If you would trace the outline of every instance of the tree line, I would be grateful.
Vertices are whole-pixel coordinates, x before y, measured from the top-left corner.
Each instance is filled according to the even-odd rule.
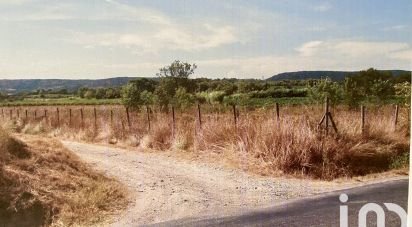
[[[197,65],[177,60],[168,65],[161,68],[157,74],[157,78],[141,78],[130,81],[123,87],[92,88],[82,87],[75,91],[64,89],[50,90],[41,89],[31,92],[26,92],[12,97],[0,92],[0,101],[27,97],[42,98],[60,98],[76,96],[83,99],[120,99],[125,106],[133,108],[148,105],[158,105],[164,108],[170,105],[180,108],[185,108],[197,103],[236,105],[251,105],[261,100],[271,100],[275,98],[288,98],[293,99],[304,98],[312,102],[322,102],[327,95],[333,104],[345,104],[351,107],[355,107],[365,103],[376,103],[395,102],[409,106],[411,89],[411,73],[405,73],[395,76],[389,71],[382,71],[371,69],[349,74],[344,81],[333,81],[328,78],[321,79],[272,81],[253,79],[224,79],[190,78],[197,69]]]
[[[355,107],[366,102],[379,104],[389,100],[405,104],[409,104],[410,96],[411,73],[406,73],[398,76],[394,76],[389,72],[384,72],[374,69],[370,69],[350,74],[341,82],[336,82],[327,78],[319,80],[286,81],[274,82],[259,80],[213,79],[189,79],[197,67],[197,65],[179,61],[176,61],[171,64],[160,69],[158,75],[158,80],[148,79],[144,78],[131,81],[123,88],[122,95],[122,100],[124,105],[129,107],[136,108],[143,105],[150,105],[155,104],[165,107],[172,105],[179,108],[184,108],[192,105],[195,103],[201,103],[237,105],[246,105],[252,99],[257,99],[291,97],[308,97],[314,102],[323,102],[325,95],[329,97],[333,104],[346,104],[351,107]]]

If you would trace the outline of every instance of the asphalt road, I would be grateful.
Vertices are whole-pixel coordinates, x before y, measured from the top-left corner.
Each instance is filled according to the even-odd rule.
[[[394,203],[400,205],[403,209],[407,210],[408,186],[408,180],[394,181],[376,184],[345,190],[338,191],[329,193],[319,196],[291,201],[268,208],[250,211],[245,211],[237,215],[226,217],[195,218],[175,220],[151,225],[154,226],[289,226],[339,226],[340,214],[340,205],[348,205],[349,226],[358,226],[358,213],[361,207],[368,203],[376,203],[384,207],[382,203]],[[400,218],[394,213],[384,208],[386,216],[386,226],[401,226]],[[368,214],[368,226],[376,226],[376,215]],[[344,204],[340,202],[339,197],[343,193],[347,194],[350,199]]]

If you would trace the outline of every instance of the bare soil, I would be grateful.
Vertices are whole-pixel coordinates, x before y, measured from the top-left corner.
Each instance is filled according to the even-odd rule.
[[[192,217],[222,216],[249,211],[255,208],[275,205],[279,203],[290,199],[308,196],[324,192],[351,187],[368,183],[406,177],[395,174],[387,174],[371,176],[366,178],[344,179],[339,179],[335,181],[319,181],[311,179],[300,179],[285,177],[266,177],[249,174],[237,169],[233,169],[205,162],[193,161],[176,157],[166,153],[147,153],[104,146],[94,145],[68,141],[63,141],[64,145],[97,169],[104,172],[111,177],[114,177],[126,185],[131,193],[130,197],[132,201],[129,207],[122,214],[113,220],[112,226],[132,226],[144,224],[155,223],[181,218]]]

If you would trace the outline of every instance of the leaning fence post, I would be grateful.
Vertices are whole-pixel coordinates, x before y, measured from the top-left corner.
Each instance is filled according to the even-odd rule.
[[[131,124],[129,112],[129,107],[126,107],[126,117],[129,129],[131,128]]]
[[[329,127],[329,116],[328,118],[329,112],[329,99],[327,96],[325,99],[325,116],[326,114],[325,123],[325,128],[326,136],[328,135]]]
[[[397,104],[395,107],[394,120],[393,125],[394,123],[393,127],[395,132],[396,128],[398,119],[399,107]]]
[[[150,111],[148,106],[146,106],[147,115],[148,127],[148,128],[149,133],[151,129],[150,116]]]
[[[365,108],[362,104],[361,109],[361,131],[363,135],[365,132]]]
[[[198,103],[197,107],[198,113],[198,117],[199,129],[203,128],[202,127],[202,123],[201,114],[200,104]]]

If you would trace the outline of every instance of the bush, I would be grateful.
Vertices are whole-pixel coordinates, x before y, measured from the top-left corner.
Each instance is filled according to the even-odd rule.
[[[316,102],[321,103],[323,103],[326,97],[329,97],[329,99],[332,104],[336,104],[340,102],[342,100],[343,96],[343,90],[341,86],[336,82],[331,81],[328,77],[327,79],[323,79],[319,81],[315,85],[308,88],[308,93],[310,98]]]
[[[182,109],[185,109],[189,107],[194,104],[196,99],[195,98],[192,94],[188,93],[187,92],[185,88],[178,88],[174,97],[174,103],[175,107]]]
[[[246,94],[239,93],[228,96],[225,96],[223,100],[223,103],[226,105],[246,105],[248,102],[250,98],[249,97],[247,94]]]
[[[271,87],[266,90],[262,91],[253,91],[249,93],[251,98],[274,98],[293,97],[306,97],[307,95],[307,89],[295,89],[279,88]]]

